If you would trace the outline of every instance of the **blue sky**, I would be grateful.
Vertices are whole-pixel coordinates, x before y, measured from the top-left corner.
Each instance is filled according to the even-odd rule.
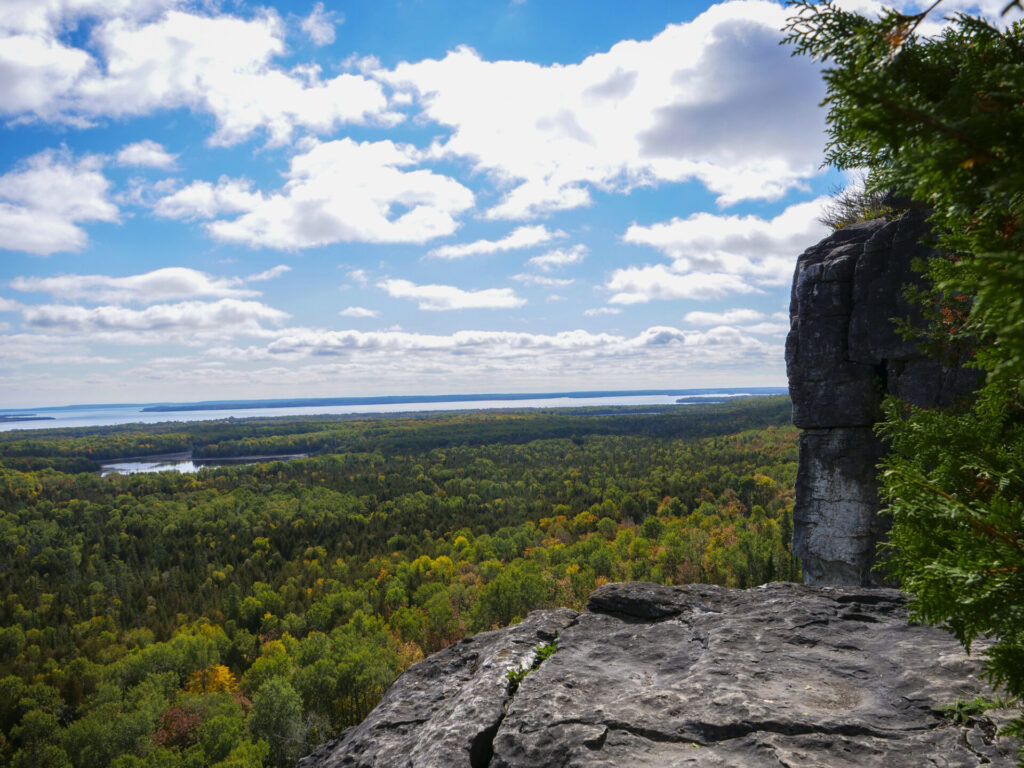
[[[789,282],[797,255],[826,233],[817,220],[823,201],[844,179],[822,169],[823,91],[816,67],[777,45],[786,9],[766,0],[723,2],[339,0],[270,3],[169,0],[4,0],[0,19],[0,406],[233,398],[768,385],[783,385]]]

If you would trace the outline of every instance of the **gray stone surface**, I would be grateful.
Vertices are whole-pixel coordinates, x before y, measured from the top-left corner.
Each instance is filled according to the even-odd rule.
[[[928,229],[921,212],[911,211],[893,221],[877,220],[848,225],[799,256],[791,296],[791,327],[786,346],[786,359],[795,425],[805,430],[800,439],[800,460],[794,510],[794,553],[802,559],[805,583],[871,585],[885,580],[872,569],[877,544],[885,538],[886,524],[879,516],[875,466],[885,450],[871,428],[881,417],[881,400],[888,393],[925,408],[946,404],[973,391],[977,375],[954,362],[930,360],[897,333],[893,317],[921,324],[920,312],[904,295],[905,286],[920,282],[912,262],[935,255],[926,245]]]
[[[801,557],[804,582],[810,584],[871,584],[875,577],[871,570],[874,563],[876,546],[886,533],[886,520],[878,514],[876,468],[884,449],[870,427],[842,427],[829,429],[807,429],[800,434],[799,458],[793,515],[793,552]]]
[[[518,625],[470,637],[409,668],[394,684],[374,711],[358,726],[346,730],[340,737],[299,762],[300,768],[337,768],[353,766],[374,766],[378,768],[472,766],[488,765],[493,734],[504,716],[509,698],[507,670],[531,665],[537,647],[552,641],[559,632],[578,617],[575,611],[562,609],[534,612]]]
[[[595,591],[585,614],[563,610],[536,612],[518,626],[481,635],[428,658],[402,675],[368,719],[299,764],[304,768],[339,766],[387,768],[670,767],[677,766],[888,768],[931,766],[1012,766],[1015,743],[994,733],[1008,712],[994,712],[967,726],[956,725],[941,712],[941,707],[988,692],[979,680],[980,662],[966,655],[952,637],[939,629],[908,625],[903,596],[897,590],[772,584],[746,591],[709,586],[666,587],[649,584],[612,584]],[[558,651],[525,678],[513,696],[504,683],[505,670],[530,663],[533,648],[549,641],[558,630]]]

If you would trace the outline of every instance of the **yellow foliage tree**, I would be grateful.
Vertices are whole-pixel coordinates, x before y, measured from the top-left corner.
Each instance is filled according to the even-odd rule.
[[[238,682],[228,667],[218,664],[194,672],[189,678],[186,684],[185,690],[190,693],[199,694],[207,694],[225,692],[235,692],[238,688]]]

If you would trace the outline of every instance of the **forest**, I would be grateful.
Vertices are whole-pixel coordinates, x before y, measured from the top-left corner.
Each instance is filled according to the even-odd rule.
[[[532,609],[565,605],[580,609],[593,588],[609,581],[703,582],[742,587],[800,577],[789,547],[797,450],[788,397],[762,397],[716,405],[414,414],[405,416],[256,419],[79,429],[21,430],[0,434],[0,765],[40,768],[172,768],[285,766],[364,717],[403,668],[463,637],[518,621]],[[308,458],[176,473],[99,476],[97,460],[187,450],[198,456],[243,456],[304,452]]]

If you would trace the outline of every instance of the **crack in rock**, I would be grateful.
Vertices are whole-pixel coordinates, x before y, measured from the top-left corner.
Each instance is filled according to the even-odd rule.
[[[705,765],[736,768],[819,765],[834,768],[919,768],[923,766],[1014,768],[1015,743],[1007,737],[986,742],[982,728],[966,734],[940,712],[953,700],[993,695],[983,682],[981,660],[967,656],[953,638],[938,628],[907,624],[906,597],[895,590],[771,584],[745,591],[702,585],[667,587],[643,583],[605,585],[590,599],[591,612],[580,614],[565,609],[535,612],[518,625],[476,636],[424,660],[401,676],[367,720],[300,763],[301,768],[565,768],[624,766],[639,768]],[[558,652],[525,679],[513,697],[505,671],[532,663],[536,651],[558,633]]]

